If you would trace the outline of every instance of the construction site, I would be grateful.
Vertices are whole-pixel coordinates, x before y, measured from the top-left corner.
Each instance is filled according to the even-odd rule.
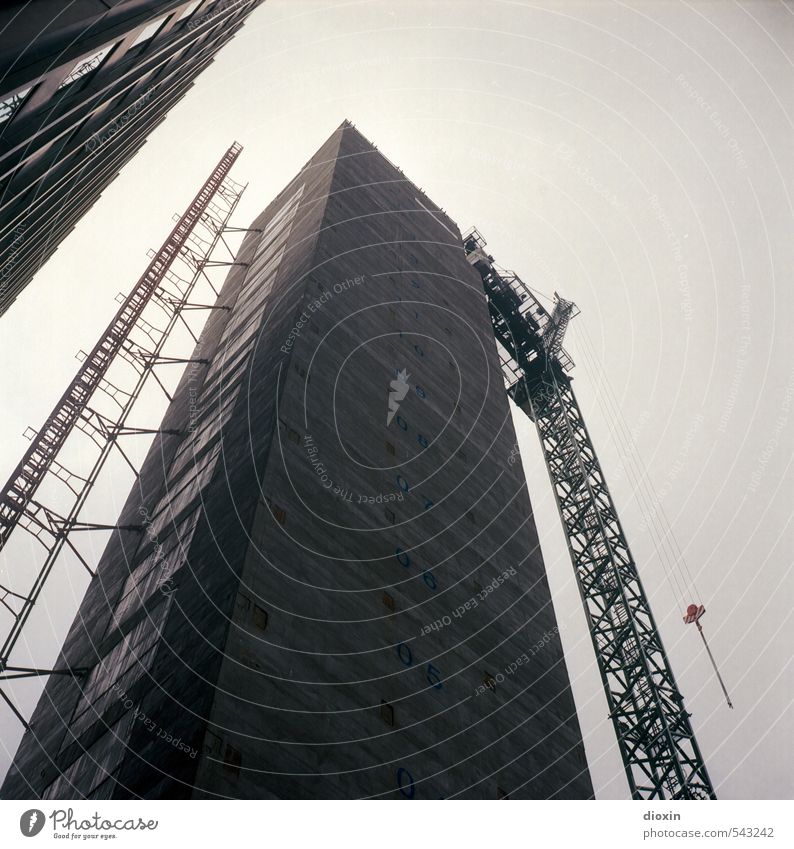
[[[325,1],[237,0],[86,1],[52,16],[0,11],[0,356],[5,357],[0,482],[0,799],[14,804],[23,837],[38,834],[44,801],[217,800],[619,800],[658,803],[786,796],[791,776],[778,744],[792,720],[785,689],[789,525],[785,497],[792,388],[779,318],[786,303],[763,260],[773,225],[755,230],[743,186],[752,149],[743,116],[722,102],[671,41],[663,75],[625,47],[639,27],[662,63],[661,12],[615,11],[614,40],[627,73],[614,81],[598,38],[605,13],[583,6],[575,22],[555,9],[471,5],[465,20],[448,9],[363,2],[333,9]],[[651,806],[646,829],[683,807]],[[593,105],[585,93],[592,73],[602,87]],[[721,61],[704,35],[702,55]],[[571,58],[565,83],[553,75]]]
[[[248,227],[235,254],[226,241],[243,187],[229,175],[241,146],[231,145],[89,354],[2,492],[2,544],[17,530],[34,535],[43,552],[26,585],[4,583],[3,678],[46,676],[46,688],[29,723],[3,689],[0,694],[27,729],[1,793],[8,798],[592,798],[593,792],[523,470],[510,457],[516,438],[508,407],[510,398],[536,425],[565,533],[632,798],[705,799],[716,797],[572,385],[573,363],[562,344],[577,307],[559,296],[549,313],[517,275],[498,266],[477,229],[461,234],[455,222],[347,121]],[[108,455],[141,430],[130,418],[144,383],[176,363],[186,367],[114,528],[92,523],[80,511]],[[54,669],[17,665],[13,659],[31,610],[65,547],[79,558],[92,579]],[[209,314],[192,352],[180,358],[167,353],[170,330],[193,308]],[[91,529],[113,532],[98,565],[86,561],[73,537]],[[95,456],[89,470],[66,466],[61,453],[73,437],[92,442]],[[228,266],[228,274],[212,304],[193,300],[208,267]],[[57,509],[39,494],[50,480],[71,493],[71,505]]]

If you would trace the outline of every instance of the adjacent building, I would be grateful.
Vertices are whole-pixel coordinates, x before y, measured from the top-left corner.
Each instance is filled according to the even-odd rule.
[[[147,137],[189,89],[195,79],[242,26],[246,18],[263,0],[172,0],[164,2],[80,0],[79,4],[40,0],[34,4],[23,2],[5,3],[0,13],[0,270],[0,312],[1,316],[128,160],[141,148]]]
[[[141,527],[112,537],[62,650],[60,665],[91,670],[82,677],[51,676],[2,789],[4,798],[589,798],[592,788],[560,640],[480,277],[466,260],[458,226],[346,121],[251,225],[186,372],[118,523]]]

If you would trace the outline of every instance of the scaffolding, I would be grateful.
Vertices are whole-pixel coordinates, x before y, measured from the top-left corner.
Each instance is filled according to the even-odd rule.
[[[217,295],[206,269],[238,264],[224,234],[243,231],[229,223],[245,188],[228,175],[242,149],[236,142],[229,147],[151,261],[127,297],[120,295],[121,306],[91,352],[78,354],[83,364],[40,430],[25,432],[32,443],[0,493],[0,552],[17,530],[23,530],[39,544],[40,558],[35,565],[16,563],[0,572],[0,681],[52,674],[82,675],[86,670],[65,668],[51,669],[28,665],[12,665],[12,657],[35,605],[59,557],[67,547],[92,577],[94,572],[72,537],[81,530],[143,532],[142,525],[123,526],[83,520],[84,505],[114,448],[137,476],[137,470],[121,444],[124,436],[165,434],[163,430],[128,426],[129,415],[151,377],[171,401],[171,397],[157,372],[159,366],[196,362],[189,359],[165,355],[164,348],[178,323],[198,342],[184,314],[188,310],[226,309],[192,302],[195,287],[204,279]],[[78,439],[80,457],[88,469],[77,471],[63,454]],[[0,685],[0,695],[21,722],[28,727],[23,716]],[[222,262],[213,258],[222,244],[232,259]]]

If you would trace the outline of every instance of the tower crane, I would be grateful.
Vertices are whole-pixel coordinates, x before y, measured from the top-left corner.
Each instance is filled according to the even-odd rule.
[[[515,273],[501,269],[485,251],[486,242],[475,228],[462,237],[467,258],[482,278],[494,334],[498,344],[508,394],[536,426],[566,538],[627,780],[633,799],[712,799],[716,798],[683,701],[667,657],[620,520],[572,386],[573,361],[561,345],[569,322],[579,312],[573,303],[558,297],[550,314]]]

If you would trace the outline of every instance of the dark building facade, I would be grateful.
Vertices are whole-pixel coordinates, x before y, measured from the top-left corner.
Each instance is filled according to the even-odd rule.
[[[170,108],[182,98],[219,49],[232,38],[261,0],[174,0],[163,2],[82,0],[78,4],[41,0],[35,3],[5,3],[0,11],[0,272],[0,312],[1,316],[127,161],[141,148],[150,132],[166,117]]]
[[[159,435],[120,517],[120,525],[142,523],[141,533],[120,532],[111,539],[65,643],[59,663],[92,671],[82,678],[51,677],[2,788],[3,797],[83,798],[589,798],[592,788],[535,526],[480,278],[467,262],[456,224],[346,121],[251,226],[166,415]]]

